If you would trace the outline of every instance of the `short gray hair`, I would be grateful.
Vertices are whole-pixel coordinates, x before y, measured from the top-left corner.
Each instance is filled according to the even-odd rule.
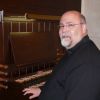
[[[86,24],[86,19],[84,15],[82,14],[80,14],[81,22],[81,23]]]

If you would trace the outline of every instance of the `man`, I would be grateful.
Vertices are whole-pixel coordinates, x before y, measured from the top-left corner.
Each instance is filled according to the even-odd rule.
[[[87,29],[85,17],[79,12],[77,11],[68,11],[63,14],[60,20],[60,26],[59,24],[60,29],[59,30],[59,34],[61,41],[62,46],[64,46],[68,52],[59,63],[58,65],[54,70],[51,77],[50,78],[46,83],[42,90],[39,88],[28,88],[23,90],[25,96],[27,94],[32,94],[29,98],[31,99],[36,97],[39,96],[39,100],[100,100],[100,58],[100,52],[93,42],[90,40],[87,34]]]

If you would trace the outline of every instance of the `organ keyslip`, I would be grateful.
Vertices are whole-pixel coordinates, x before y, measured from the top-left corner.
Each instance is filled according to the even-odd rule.
[[[49,76],[51,75],[52,71],[52,70],[55,66],[57,62],[57,55],[61,53],[58,52],[58,48],[60,50],[61,48],[59,44],[58,27],[57,28],[59,21],[59,16],[52,16],[38,15],[34,15],[28,14],[24,16],[7,16],[3,18],[2,27],[2,33],[1,37],[2,37],[1,41],[2,45],[1,45],[0,49],[3,53],[2,57],[0,57],[0,59],[3,58],[2,64],[6,64],[7,66],[7,68],[3,68],[6,70],[0,71],[0,74],[4,75],[6,77],[1,77],[0,80],[5,82],[5,84],[0,84],[0,87],[7,88],[8,86],[8,89],[6,89],[2,92],[1,92],[0,96],[2,99],[3,100],[8,100],[8,98],[11,100],[17,99],[15,100],[20,100],[25,99],[23,100],[28,100],[28,98],[22,96],[22,89],[26,87],[35,86],[40,86],[44,85]],[[15,97],[12,96],[14,95]]]

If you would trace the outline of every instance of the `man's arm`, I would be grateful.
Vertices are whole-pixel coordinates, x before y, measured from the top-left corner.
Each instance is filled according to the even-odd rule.
[[[72,74],[72,75],[69,76],[69,80],[70,80],[69,84],[67,83],[66,83],[69,87],[69,92],[66,93],[68,93],[66,97],[67,99],[68,100],[100,100],[100,68],[95,66],[94,68],[93,68],[89,66],[85,66],[84,68],[84,65],[82,69],[80,66],[80,68],[75,70]],[[86,68],[86,67],[90,67],[91,68]]]

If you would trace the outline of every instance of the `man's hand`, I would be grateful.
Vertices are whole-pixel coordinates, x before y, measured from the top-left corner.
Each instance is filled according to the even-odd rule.
[[[41,89],[37,87],[29,87],[31,88],[26,88],[23,90],[24,94],[23,95],[31,94],[32,95],[28,98],[31,99],[32,99],[39,96],[41,92]]]

